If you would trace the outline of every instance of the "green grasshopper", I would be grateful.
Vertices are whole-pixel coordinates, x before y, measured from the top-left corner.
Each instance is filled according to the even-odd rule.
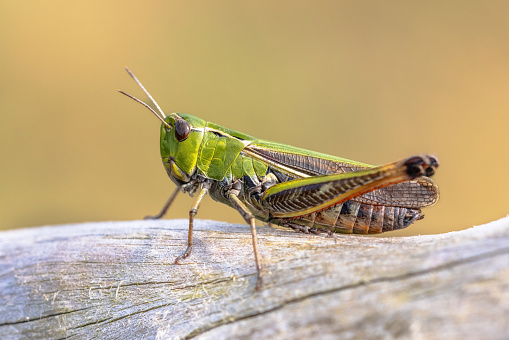
[[[179,263],[191,254],[193,243],[193,222],[203,198],[208,194],[216,201],[230,206],[238,211],[250,226],[257,273],[256,289],[260,288],[262,281],[262,271],[257,244],[256,219],[307,233],[347,233],[372,234],[405,228],[424,217],[420,209],[435,204],[438,199],[438,187],[429,177],[433,175],[438,165],[437,157],[423,154],[377,167],[366,164],[273,142],[258,139],[187,114],[173,113],[167,116],[137,78],[126,68],[128,72],[155,106],[158,112],[142,101],[122,91],[118,91],[147,107],[161,122],[160,151],[163,163],[169,177],[177,186],[159,214],[150,218],[158,219],[164,215],[180,191],[198,195],[189,213],[189,227],[187,247],[183,254],[176,258],[175,265]]]

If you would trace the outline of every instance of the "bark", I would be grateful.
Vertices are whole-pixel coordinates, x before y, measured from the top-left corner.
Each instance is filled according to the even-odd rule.
[[[340,235],[331,238],[266,227],[258,227],[264,279],[261,292],[254,291],[256,274],[249,227],[205,220],[196,220],[193,253],[180,266],[172,263],[186,248],[187,220],[108,222],[55,226],[0,232],[0,338],[86,339],[90,338],[127,339],[152,338],[165,339],[196,338],[201,339],[260,338],[422,339],[509,338],[509,217],[494,222],[462,231],[438,235],[392,238]]]

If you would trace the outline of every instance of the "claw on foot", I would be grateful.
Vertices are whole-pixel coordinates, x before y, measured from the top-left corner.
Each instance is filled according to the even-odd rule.
[[[181,264],[180,261],[184,260],[186,258],[190,255],[192,250],[192,246],[188,246],[186,250],[183,254],[179,256],[175,259],[174,264],[177,265]]]
[[[299,225],[294,223],[288,223],[283,225],[283,226],[288,227],[298,232],[301,232],[305,234],[309,234],[310,232],[310,228],[306,226]]]
[[[257,277],[257,281],[255,287],[255,291],[260,291],[263,283],[263,279],[262,279],[261,275],[258,274]]]

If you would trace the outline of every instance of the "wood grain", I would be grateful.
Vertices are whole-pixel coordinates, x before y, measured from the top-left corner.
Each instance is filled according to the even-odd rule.
[[[107,222],[54,226],[0,232],[0,338],[84,339],[89,338],[130,339],[178,339],[187,338],[210,339],[259,338],[390,339],[471,339],[476,338],[509,339],[509,217],[498,221],[466,230],[439,235],[393,238],[339,235],[334,238],[307,235],[269,227],[258,227],[265,281],[261,292],[254,291],[256,273],[248,226],[201,220],[195,222],[195,247],[191,256],[181,265],[173,265],[173,260],[186,248],[187,220]]]

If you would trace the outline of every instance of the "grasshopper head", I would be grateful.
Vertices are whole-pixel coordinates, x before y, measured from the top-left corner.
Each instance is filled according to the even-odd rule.
[[[188,182],[191,176],[196,170],[199,148],[203,138],[204,133],[205,121],[187,114],[174,113],[165,118],[164,122],[161,126],[160,149],[162,161],[168,174],[177,184],[181,185]]]
[[[158,113],[147,104],[133,96],[122,91],[118,91],[148,108],[162,123],[161,127],[160,150],[163,163],[167,172],[170,177],[177,185],[181,185],[190,181],[192,176],[196,170],[198,157],[198,152],[204,133],[205,121],[190,115],[173,113],[167,116],[163,112],[161,108],[131,71],[125,68],[129,75],[135,80],[157,109]]]

